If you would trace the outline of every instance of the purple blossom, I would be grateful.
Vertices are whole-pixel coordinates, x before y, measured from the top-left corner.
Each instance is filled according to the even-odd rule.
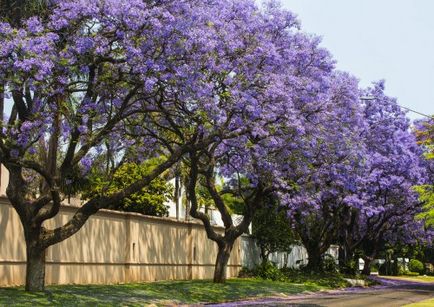
[[[82,167],[82,173],[83,175],[87,174],[90,170],[92,166],[92,158],[90,156],[86,156],[81,159],[80,163]]]
[[[31,17],[26,21],[26,25],[28,30],[30,33],[35,34],[42,32],[44,29],[44,28],[41,22],[38,17]]]

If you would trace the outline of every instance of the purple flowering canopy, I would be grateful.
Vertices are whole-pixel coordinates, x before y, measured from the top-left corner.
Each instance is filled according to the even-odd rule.
[[[356,249],[363,249],[367,269],[385,242],[391,243],[398,242],[414,243],[416,238],[423,239],[426,235],[421,223],[416,218],[422,207],[413,187],[423,182],[425,177],[425,172],[422,152],[410,130],[409,121],[394,100],[384,94],[384,86],[382,82],[376,83],[373,88],[361,91],[355,80],[345,73],[335,73],[330,79],[329,98],[324,100],[323,110],[317,115],[318,121],[312,125],[304,124],[304,135],[297,149],[289,152],[286,159],[281,157],[280,167],[285,165],[288,190],[281,194],[281,201],[287,204],[289,214],[295,231],[308,252],[309,258],[308,268],[314,270],[321,269],[322,256],[333,243],[340,243],[343,250],[343,266],[353,258]],[[363,95],[374,99],[362,103],[359,97]],[[295,144],[287,141],[287,146]],[[280,178],[285,178],[283,171]]]
[[[192,206],[191,215],[203,221],[208,235],[219,247],[215,280],[222,281],[234,240],[245,232],[257,207],[268,194],[278,195],[281,205],[286,206],[301,239],[315,259],[335,240],[347,240],[346,246],[379,239],[368,232],[378,228],[376,235],[393,240],[393,229],[419,229],[413,218],[419,209],[417,198],[411,186],[421,183],[424,172],[420,159],[421,152],[409,130],[409,123],[394,101],[384,94],[381,82],[361,93],[355,78],[346,73],[335,71],[331,55],[319,45],[319,38],[301,33],[296,17],[272,0],[259,8],[253,0],[170,0],[154,1],[132,0],[68,0],[52,2],[47,18],[31,17],[15,27],[0,21],[0,72],[1,124],[0,161],[11,174],[6,193],[22,222],[27,246],[26,290],[43,290],[46,248],[66,239],[78,231],[92,214],[103,208],[116,209],[122,199],[138,191],[175,164],[183,162],[189,167],[190,174],[188,190]],[[46,229],[42,224],[57,215],[66,191],[85,178],[101,156],[107,156],[107,177],[124,161],[138,161],[158,156],[161,162],[145,177],[116,193],[94,197],[80,207],[69,221],[55,229]],[[203,179],[215,205],[222,215],[226,230],[224,235],[214,232],[207,216],[198,211],[195,189],[199,179]],[[245,211],[242,222],[235,224],[220,192],[231,193],[244,199]],[[215,186],[216,178],[226,178],[225,191],[218,191]],[[362,93],[375,97],[375,101],[363,104],[358,100]]]
[[[392,243],[398,240],[405,243],[411,243],[418,239],[423,240],[423,225],[414,218],[421,211],[422,207],[417,194],[413,187],[423,183],[426,177],[422,152],[421,148],[417,144],[415,137],[410,129],[410,122],[395,100],[384,94],[384,82],[376,82],[372,88],[367,89],[365,94],[375,99],[364,103],[364,114],[368,127],[364,136],[367,148],[367,172],[362,186],[363,192],[364,205],[360,210],[356,230],[351,233],[353,240],[358,244],[364,244],[366,253],[365,268],[367,269],[370,262],[377,254],[381,244],[385,241]],[[401,234],[398,239],[397,234]]]
[[[145,3],[141,1],[60,1],[55,3],[48,19],[43,21],[35,17],[25,20],[21,28],[14,28],[6,23],[0,23],[0,68],[1,86],[9,113],[2,120],[0,159],[11,175],[6,194],[22,219],[28,251],[27,289],[42,289],[44,274],[40,268],[46,248],[73,235],[100,208],[115,208],[121,199],[138,190],[175,163],[185,154],[201,150],[216,142],[238,138],[248,132],[253,135],[266,134],[264,127],[276,120],[278,112],[291,113],[290,92],[302,88],[328,70],[327,53],[317,48],[317,41],[289,30],[298,24],[292,15],[270,5],[260,12],[252,1],[166,1]],[[86,176],[97,156],[109,153],[116,162],[126,159],[144,159],[153,155],[163,155],[167,158],[148,176],[117,193],[93,198],[80,207],[70,221],[56,229],[46,229],[41,224],[58,214],[63,195],[60,188]],[[41,182],[36,193],[29,188],[36,177]],[[247,140],[240,138],[239,145]]]
[[[317,116],[317,122],[313,122],[305,132],[298,151],[288,154],[288,164],[287,179],[291,184],[290,189],[282,196],[289,209],[289,213],[294,225],[294,229],[308,252],[309,256],[308,268],[315,270],[320,266],[321,256],[336,240],[336,226],[338,213],[346,206],[358,204],[360,201],[356,193],[364,168],[364,160],[365,146],[360,137],[365,126],[359,101],[359,91],[357,81],[347,73],[337,72],[330,77],[330,89],[321,111]]]
[[[328,52],[318,46],[319,42],[317,38],[307,36],[293,28],[296,22],[292,14],[282,11],[272,3],[264,8],[262,17],[261,42],[269,41],[266,47],[269,52],[261,53],[261,56],[267,55],[267,59],[256,58],[265,75],[257,75],[251,83],[244,83],[246,87],[243,93],[235,90],[243,96],[237,97],[232,89],[220,98],[224,101],[233,101],[244,108],[235,114],[234,123],[228,128],[236,132],[241,126],[246,132],[236,138],[228,138],[214,143],[210,146],[189,155],[190,172],[189,177],[189,198],[192,203],[191,215],[201,220],[205,226],[209,238],[217,243],[219,249],[215,270],[214,281],[221,282],[225,280],[226,266],[234,241],[248,229],[256,209],[261,206],[268,195],[286,187],[287,183],[280,179],[287,170],[281,166],[281,157],[294,150],[305,125],[309,125],[307,118],[315,119],[320,111],[322,102],[329,87],[329,76],[333,68],[333,62]],[[212,227],[208,216],[199,211],[195,187],[200,177],[212,198],[213,203],[221,214],[225,229],[225,234],[218,234]],[[224,194],[229,194],[243,201],[242,218],[234,221]],[[225,178],[226,182],[223,191],[218,191],[215,182],[217,178]],[[251,15],[258,19],[258,13]]]

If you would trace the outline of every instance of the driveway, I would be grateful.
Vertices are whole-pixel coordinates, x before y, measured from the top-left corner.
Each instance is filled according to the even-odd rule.
[[[384,285],[367,288],[351,288],[343,290],[333,291],[323,293],[300,296],[296,296],[285,298],[274,298],[237,302],[222,304],[210,305],[215,307],[246,306],[322,306],[345,307],[362,307],[371,306],[390,307],[401,306],[430,298],[434,298],[434,283],[419,283],[413,282],[381,279]]]

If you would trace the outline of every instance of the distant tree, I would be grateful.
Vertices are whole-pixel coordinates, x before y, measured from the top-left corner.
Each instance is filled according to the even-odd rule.
[[[427,171],[427,179],[424,184],[416,186],[415,189],[418,192],[420,201],[423,203],[423,212],[419,216],[425,223],[426,227],[430,228],[434,227],[434,119],[429,120],[420,120],[415,123],[415,134],[419,144],[422,146],[426,160],[425,163],[425,167]]]
[[[415,134],[419,144],[423,146],[425,150],[427,159],[434,159],[434,115],[433,118],[429,119],[425,119],[416,121],[415,124]]]
[[[87,187],[83,194],[83,199],[89,199],[97,197],[109,196],[120,191],[133,183],[141,180],[145,177],[149,175],[156,166],[161,163],[161,159],[155,158],[141,163],[129,162],[123,164],[117,168],[111,177],[107,177],[103,174],[96,172],[89,176],[89,181]],[[139,191],[123,199],[120,206],[115,209],[124,211],[141,213],[146,215],[159,216],[168,216],[168,208],[164,203],[172,198],[173,188],[164,177],[160,176],[155,178],[146,186]]]
[[[270,195],[265,201],[265,205],[256,211],[252,223],[252,238],[254,238],[257,245],[260,247],[262,262],[267,262],[269,255],[275,252],[290,252],[292,247],[297,241],[293,230],[285,207],[279,206],[278,199]]]
[[[292,191],[290,193],[290,210],[294,229],[308,253],[308,261],[306,269],[310,271],[323,270],[323,258],[330,245],[338,241],[340,224],[346,221],[340,217],[342,211],[358,204],[357,187],[363,176],[364,166],[364,145],[360,137],[364,129],[362,111],[359,101],[359,92],[357,80],[347,73],[337,72],[330,78],[331,86],[327,99],[326,110],[318,123],[310,127],[311,131],[304,135],[305,140],[302,145],[303,150],[293,160],[288,177],[294,182]]]
[[[365,263],[363,274],[370,274],[370,263],[387,244],[392,245],[396,242],[412,243],[417,239],[423,239],[423,228],[420,222],[416,221],[416,216],[421,212],[422,206],[413,187],[424,182],[425,174],[423,163],[422,152],[410,130],[410,124],[409,120],[393,98],[387,96],[384,92],[384,81],[374,83],[373,87],[367,89],[365,94],[376,99],[364,103],[364,117],[367,127],[363,136],[367,152],[366,156],[367,166],[366,174],[359,188],[361,195],[357,210],[352,212],[355,223],[350,227],[344,228],[347,235],[345,243],[350,254],[356,249],[360,249]]]

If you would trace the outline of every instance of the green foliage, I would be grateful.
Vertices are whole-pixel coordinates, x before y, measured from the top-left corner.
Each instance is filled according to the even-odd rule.
[[[424,209],[422,213],[418,215],[418,218],[424,220],[426,225],[429,227],[433,227],[434,225],[434,186],[432,185],[421,185],[414,188],[419,195],[419,199],[423,204],[423,209]]]
[[[382,275],[387,276],[392,275],[392,269],[390,263],[386,262],[380,265],[378,270],[380,275]]]
[[[248,278],[256,277],[267,280],[280,281],[290,283],[310,285],[317,284],[323,287],[330,288],[341,288],[349,286],[349,282],[345,280],[343,275],[333,272],[313,273],[315,272],[307,273],[299,269],[285,268],[279,269],[271,262],[267,261],[253,269],[243,268],[240,272],[239,277]],[[354,275],[349,277],[354,278]]]
[[[101,195],[111,195],[125,188],[131,184],[142,179],[151,172],[156,165],[160,162],[160,158],[153,158],[148,160],[141,164],[131,163],[125,163],[118,168],[110,180],[103,175],[96,171],[90,176],[90,183],[87,190],[83,192],[83,198],[88,199]],[[123,211],[134,212],[155,216],[168,216],[168,208],[163,204],[172,197],[173,191],[173,187],[163,178],[157,177],[149,185],[145,187],[139,192],[134,194],[129,197],[124,199],[119,209]]]
[[[409,270],[413,272],[418,272],[416,273],[422,274],[424,271],[424,266],[422,262],[416,259],[411,259],[409,263]]]
[[[330,272],[334,273],[338,272],[338,265],[335,260],[334,257],[328,254],[326,254],[323,259],[322,264],[323,268],[322,268],[324,272]]]
[[[406,273],[407,271],[405,269],[404,265],[400,264],[397,266],[397,270],[396,275],[402,275]]]
[[[244,214],[245,205],[243,200],[239,197],[233,195],[233,194],[226,193],[221,195],[222,198],[224,202],[227,206],[231,214],[235,214],[242,215]]]
[[[425,149],[425,155],[427,159],[434,159],[434,121],[430,120],[432,121],[425,121],[421,123],[422,127],[419,127],[422,129],[416,130],[414,131],[419,144],[423,146]]]
[[[400,264],[396,265],[392,263],[385,262],[380,266],[378,272],[379,270],[380,275],[389,276],[399,276],[403,275],[408,276],[418,276],[418,275],[423,273],[424,269],[423,263],[418,260],[414,259],[411,259],[409,265],[409,270],[405,270],[404,266]]]
[[[232,214],[237,214],[242,215],[244,212],[244,203],[242,199],[230,193],[222,193],[224,183],[222,179],[220,182],[216,182],[216,188],[224,202],[227,207],[228,211]],[[199,207],[208,208],[214,208],[214,202],[208,190],[205,185],[204,179],[205,178],[201,177],[196,188],[196,193]]]
[[[354,259],[350,259],[345,263],[341,264],[340,271],[341,272],[348,274],[352,274],[352,275],[356,274],[359,270],[358,266],[358,262]]]
[[[276,281],[285,281],[286,279],[285,273],[284,275],[281,270],[279,270],[275,264],[269,261],[265,261],[255,268],[254,273],[255,276],[264,279]]]
[[[429,184],[414,187],[419,194],[419,198],[423,203],[424,211],[417,217],[425,221],[426,225],[429,227],[434,227],[434,183],[432,182]],[[421,130],[416,130],[415,133],[416,136],[420,145],[422,145],[425,150],[425,158],[429,160],[434,158],[434,126],[433,121],[426,121],[422,123],[423,127]]]
[[[294,233],[292,229],[285,210],[280,209],[277,200],[271,197],[270,197],[267,205],[257,211],[254,217],[252,225],[253,230],[252,233],[252,237],[256,240],[256,244],[260,247],[263,255],[262,257],[266,257],[269,253],[278,252],[291,252],[291,247],[296,241]]]

